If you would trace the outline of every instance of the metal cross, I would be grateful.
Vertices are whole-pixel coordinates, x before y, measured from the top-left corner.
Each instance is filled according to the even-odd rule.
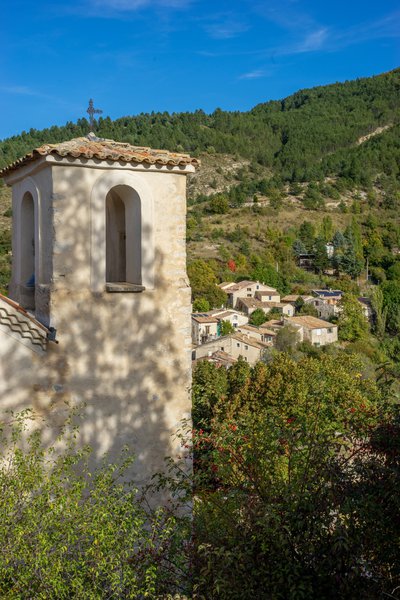
[[[101,114],[104,112],[103,111],[99,109],[95,109],[93,105],[93,99],[89,99],[89,106],[87,110],[87,112],[89,115],[90,125],[91,129],[94,129],[95,121],[93,115],[96,114]]]

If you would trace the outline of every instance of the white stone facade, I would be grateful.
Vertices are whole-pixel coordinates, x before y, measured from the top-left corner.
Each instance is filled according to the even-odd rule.
[[[172,437],[183,418],[190,418],[191,354],[191,336],[190,327],[191,295],[186,270],[185,223],[186,209],[186,174],[194,170],[193,165],[175,166],[63,157],[52,154],[22,165],[5,176],[6,182],[13,187],[13,271],[9,296],[28,308],[41,323],[56,330],[57,344],[49,342],[45,352],[37,353],[0,328],[0,395],[3,408],[21,409],[30,406],[38,413],[49,416],[58,426],[65,413],[66,403],[72,406],[84,404],[81,432],[82,442],[92,446],[96,457],[108,451],[114,459],[125,444],[132,447],[137,457],[135,468],[137,483],[147,481],[150,474],[162,469],[164,457],[179,451]],[[123,202],[123,228],[119,233],[122,257],[119,269],[125,273],[125,280],[108,282],[106,276],[107,260],[113,266],[113,254],[108,246],[113,244],[113,253],[118,252],[118,246],[112,241],[113,231],[108,229],[106,209],[107,197],[119,210]],[[34,285],[27,280],[33,269]]]

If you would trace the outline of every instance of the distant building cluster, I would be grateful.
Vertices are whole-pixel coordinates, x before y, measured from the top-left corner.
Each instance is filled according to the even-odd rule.
[[[199,313],[192,313],[192,357],[195,361],[204,359],[227,368],[234,364],[240,356],[252,366],[261,359],[265,351],[275,347],[281,330],[286,327],[295,334],[297,343],[306,342],[318,347],[338,342],[338,325],[329,320],[340,315],[343,290],[334,290],[316,289],[309,295],[292,294],[281,297],[279,292],[274,288],[256,281],[245,280],[236,283],[230,282],[222,282],[219,287],[226,292],[228,299],[226,308]],[[252,313],[259,308],[265,313],[266,319],[272,310],[273,317],[258,326],[249,323]],[[296,313],[296,308],[299,304],[312,306],[318,316],[313,316]],[[371,307],[368,298],[359,298],[365,317],[369,319],[371,315]],[[223,321],[231,324],[230,333],[224,335]]]

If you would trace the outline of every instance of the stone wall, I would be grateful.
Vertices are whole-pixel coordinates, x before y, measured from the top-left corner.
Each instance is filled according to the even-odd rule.
[[[37,210],[39,225],[37,252],[36,315],[45,324],[55,328],[58,344],[50,342],[45,354],[39,355],[24,347],[16,339],[5,342],[0,329],[0,385],[2,405],[18,410],[28,406],[52,419],[56,429],[62,421],[67,405],[82,405],[81,441],[91,445],[97,458],[107,451],[115,458],[126,443],[136,452],[135,478],[138,483],[147,481],[150,474],[162,468],[164,457],[179,452],[173,436],[182,419],[190,417],[190,387],[191,383],[190,290],[186,272],[185,229],[186,195],[186,173],[175,170],[123,165],[116,169],[89,161],[82,162],[63,159],[57,165],[52,156],[45,161],[22,169],[10,178],[14,186],[14,209],[17,209],[28,176],[30,188],[37,191]],[[133,186],[142,198],[144,219],[142,265],[145,290],[138,293],[110,293],[105,290],[105,208],[101,197],[110,185]],[[15,225],[13,242],[15,253],[11,291],[15,299],[19,300],[18,259],[19,228]]]

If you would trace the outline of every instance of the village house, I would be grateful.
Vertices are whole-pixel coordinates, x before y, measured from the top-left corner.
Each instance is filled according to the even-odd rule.
[[[219,337],[219,321],[216,317],[208,315],[207,313],[194,313],[191,318],[191,328],[192,342],[196,345],[203,344]]]
[[[284,315],[289,316],[293,316],[295,312],[294,306],[290,303],[276,302],[263,301],[256,298],[239,298],[237,302],[237,308],[249,316],[257,309],[262,309],[266,315],[273,309],[277,309],[276,310]]]
[[[248,317],[239,311],[226,309],[217,309],[211,311],[210,310],[208,314],[215,316],[219,321],[226,321],[230,323],[235,329],[241,325],[248,323]]]
[[[314,299],[310,302],[316,309],[320,318],[324,319],[328,319],[333,316],[338,316],[341,311],[341,305],[340,305],[343,295],[343,291],[339,290],[312,290],[314,295]]]
[[[302,299],[305,304],[307,304],[312,303],[315,299],[314,297],[310,295],[294,294],[289,294],[282,298],[281,302],[285,303],[289,303],[293,305],[295,305],[298,300]]]
[[[253,365],[261,359],[263,353],[271,344],[262,342],[249,335],[238,333],[231,334],[206,343],[193,349],[192,354],[193,361],[203,357],[211,356],[216,352],[224,352],[234,359],[238,359],[241,355],[245,361]]]
[[[307,341],[316,346],[324,346],[338,341],[338,326],[318,318],[304,315],[290,318],[285,318],[283,322],[284,325],[293,325],[299,330],[299,342]]]
[[[265,302],[277,302],[279,303],[281,301],[279,292],[278,292],[272,288],[267,291],[257,290],[254,297],[259,300]]]
[[[229,322],[234,329],[248,322],[248,317],[237,311],[221,309],[204,312],[205,313],[192,313],[192,324],[191,328],[193,344],[198,345],[215,339],[221,335],[221,323],[225,321]]]
[[[238,361],[225,352],[221,351],[217,351],[200,358],[193,361],[194,367],[198,362],[202,361],[206,361],[212,363],[218,367],[222,367],[226,369],[230,368],[233,365]]]
[[[237,308],[238,299],[243,298],[255,298],[257,292],[267,292],[267,297],[263,299],[275,302],[280,302],[280,296],[276,289],[259,282],[249,281],[245,280],[237,283],[231,282],[224,282],[218,285],[228,296],[228,305],[234,308]]]
[[[239,327],[238,332],[242,333],[249,336],[270,346],[274,345],[274,343],[277,333],[273,330],[266,327],[262,325],[258,327],[253,325],[248,324]]]

